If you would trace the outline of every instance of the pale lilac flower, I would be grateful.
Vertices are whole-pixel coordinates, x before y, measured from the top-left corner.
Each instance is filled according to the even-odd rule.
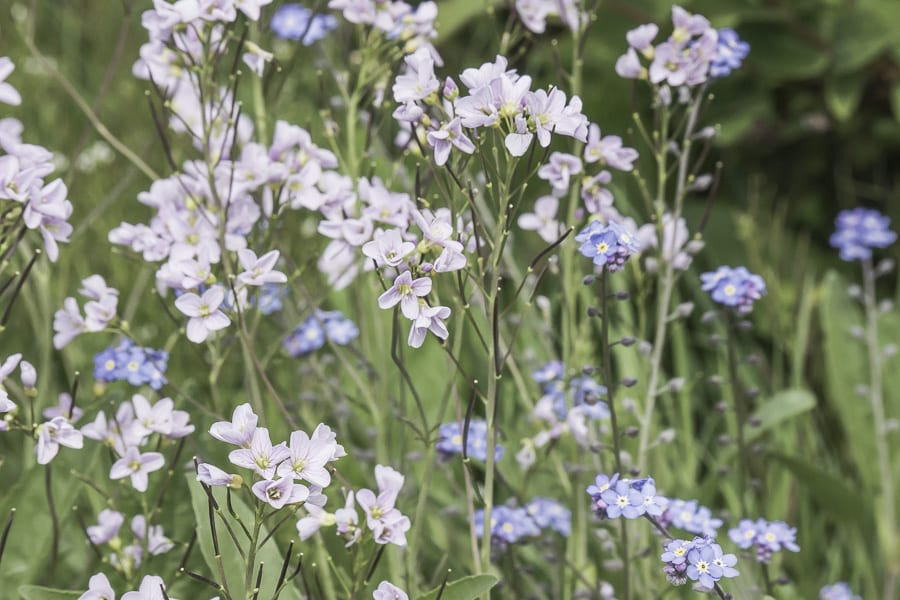
[[[58,400],[58,405],[46,408],[42,411],[42,415],[49,420],[58,417],[63,417],[71,423],[76,423],[84,414],[82,409],[76,406],[72,408],[72,398],[70,394],[64,392],[59,395]]]
[[[548,181],[553,189],[554,195],[558,197],[565,195],[568,191],[570,186],[571,176],[580,173],[583,167],[581,160],[577,157],[570,154],[558,152],[553,152],[549,158],[549,162],[541,166],[537,173],[538,177]]]
[[[623,146],[622,137],[613,135],[602,136],[599,126],[592,123],[589,128],[587,143],[584,150],[584,160],[588,163],[600,162],[600,164],[623,171],[632,171],[634,162],[638,157],[638,152],[633,148]]]
[[[147,527],[146,518],[142,515],[137,515],[132,519],[131,530],[137,540],[145,543],[148,552],[152,555],[158,555],[166,553],[174,547],[174,543],[164,535],[162,526],[158,525]]]
[[[95,545],[101,545],[107,543],[117,536],[125,518],[122,513],[109,509],[103,509],[98,516],[98,524],[87,527],[86,532],[91,542]]]
[[[58,350],[62,349],[77,336],[86,331],[85,321],[81,314],[76,298],[68,297],[64,300],[64,308],[57,311],[54,315],[53,327],[55,334],[53,340],[54,347]]]
[[[356,496],[356,500],[366,513],[367,524],[372,531],[377,543],[392,543],[402,546],[406,544],[405,533],[410,527],[409,519],[401,514],[394,506],[400,489],[404,481],[404,476],[397,471],[387,466],[377,465],[375,469],[375,476],[379,491],[377,498],[373,491],[366,489],[360,490]]]
[[[444,322],[450,315],[451,311],[449,307],[439,306],[432,307],[428,306],[421,307],[419,315],[413,321],[408,338],[408,345],[415,348],[421,347],[424,341],[427,331],[430,331],[439,338],[443,340],[447,339],[449,333]]]
[[[57,455],[60,445],[75,449],[81,449],[83,445],[83,435],[69,423],[65,417],[56,417],[38,427],[38,438],[35,450],[38,464],[46,465]]]
[[[278,476],[302,479],[321,488],[327,487],[331,481],[331,476],[326,467],[334,453],[336,442],[318,440],[314,442],[305,432],[298,430],[291,433],[289,449],[290,457],[279,465],[277,472]]]
[[[235,408],[231,422],[225,421],[221,421],[213,424],[210,428],[209,433],[215,438],[226,443],[244,447],[248,447],[251,440],[256,429],[258,421],[258,417],[253,411],[249,403],[244,403],[239,405]]]
[[[239,488],[242,481],[241,476],[234,474],[230,474],[219,468],[209,463],[200,463],[197,467],[197,474],[196,479],[200,482],[212,487],[226,486]]]
[[[303,541],[313,536],[320,528],[336,524],[334,515],[326,511],[322,508],[308,501],[303,505],[307,511],[308,515],[299,519],[296,526],[300,540]]]
[[[382,581],[373,593],[373,600],[408,600],[409,598],[407,594],[401,589],[386,581]]]
[[[393,286],[378,297],[379,307],[383,309],[391,308],[399,303],[403,315],[410,320],[414,319],[420,314],[420,305],[419,298],[426,296],[432,291],[432,280],[428,277],[421,277],[413,280],[410,271],[405,271],[394,280]]]
[[[343,536],[347,539],[346,548],[352,545],[360,538],[362,531],[358,526],[358,514],[356,510],[355,495],[353,491],[349,491],[345,502],[345,506],[335,511],[334,517],[337,533]]]
[[[626,38],[630,46],[636,50],[642,52],[649,48],[652,48],[652,43],[660,28],[655,24],[651,23],[639,26],[631,30],[626,33]]]
[[[275,475],[277,466],[283,461],[290,458],[290,451],[284,443],[272,446],[268,429],[264,428],[257,428],[253,433],[249,448],[244,448],[232,451],[229,455],[229,460],[235,465],[254,470],[264,478],[269,479]]]
[[[109,475],[111,479],[121,479],[125,477],[130,477],[132,485],[138,492],[145,492],[148,486],[149,474],[164,467],[165,463],[162,453],[155,452],[141,453],[136,447],[132,446],[127,448],[123,456],[112,465]]]
[[[238,253],[239,261],[244,271],[237,276],[237,281],[244,285],[261,286],[267,284],[278,284],[288,282],[285,273],[273,270],[280,254],[278,250],[273,250],[258,258],[252,250],[242,248]]]
[[[173,401],[169,398],[163,398],[153,405],[143,396],[139,394],[132,395],[132,403],[135,408],[136,423],[143,429],[143,435],[148,435],[154,432],[166,435],[171,432],[172,428],[173,412]]]
[[[131,591],[124,594],[120,600],[165,600],[165,596],[163,595],[163,591],[166,587],[161,577],[157,576],[148,575],[143,578],[140,586],[139,591]],[[168,600],[177,600],[169,596]]]
[[[305,501],[309,495],[309,489],[305,486],[301,484],[294,484],[292,477],[285,477],[275,481],[266,479],[255,483],[252,487],[253,493],[261,500],[267,503],[275,509],[279,509],[288,504],[295,504]]]
[[[472,154],[475,150],[475,145],[463,130],[460,117],[454,117],[448,122],[441,125],[439,129],[431,131],[427,134],[426,139],[429,144],[434,147],[434,156],[436,165],[443,166],[449,158],[451,148],[455,146],[459,150],[467,154]]]
[[[79,596],[78,600],[115,600],[115,594],[106,575],[102,573],[94,574],[90,579],[88,591]]]
[[[0,57],[0,102],[10,105],[17,106],[21,104],[21,97],[17,90],[10,84],[5,82],[6,79],[12,72],[16,68],[10,57]]]
[[[330,461],[335,461],[347,455],[342,445],[336,443],[336,433],[333,432],[329,426],[322,423],[319,423],[311,436],[311,440],[320,443],[334,443],[334,451]]]
[[[636,79],[646,77],[646,70],[642,66],[637,53],[633,48],[629,48],[626,53],[618,58],[615,65],[615,71],[621,77],[628,79]]]
[[[402,229],[392,229],[376,232],[374,239],[361,246],[364,255],[374,260],[378,266],[385,266],[397,267],[403,262],[405,258],[414,252],[416,244],[403,240]]]
[[[274,57],[272,53],[264,50],[254,43],[246,39],[244,44],[248,51],[242,55],[242,60],[258,77],[262,77],[265,67]]]
[[[182,294],[175,302],[175,306],[184,314],[190,318],[187,325],[186,331],[188,339],[195,343],[201,343],[207,339],[209,333],[226,328],[231,322],[225,313],[219,309],[223,302],[225,297],[224,289],[218,285],[214,285],[200,296],[190,292]]]
[[[398,75],[392,89],[396,101],[401,104],[424,100],[437,91],[441,85],[434,72],[434,60],[427,48],[420,48],[412,54],[404,57],[407,68],[405,73]]]

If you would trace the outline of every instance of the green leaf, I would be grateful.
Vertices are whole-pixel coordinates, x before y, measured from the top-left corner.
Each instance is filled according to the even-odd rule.
[[[221,584],[221,575],[215,555],[209,517],[208,498],[201,485],[192,475],[188,474],[187,477],[197,529],[198,541],[208,569],[204,575]],[[246,563],[220,517],[216,516],[216,531],[223,568],[229,589],[234,597],[243,597],[244,582]],[[260,597],[273,598],[285,555],[278,548],[274,539],[270,539],[257,553],[254,568],[254,578],[260,562],[264,563],[263,574],[260,590]],[[213,488],[213,493],[241,546],[246,555],[250,543],[240,526],[226,510],[226,494],[222,488]],[[248,530],[252,532],[254,521],[254,511],[243,502],[237,493],[232,493],[232,506]],[[279,600],[300,600],[300,593],[292,584],[288,584],[279,596]],[[265,539],[269,533],[264,525],[260,530],[259,541]]]
[[[744,436],[747,441],[751,441],[780,424],[812,410],[816,405],[816,398],[810,391],[800,388],[782,390],[757,409],[754,416],[759,425],[745,425]]]
[[[830,112],[837,120],[842,122],[847,120],[855,113],[861,98],[864,80],[861,74],[854,74],[849,76],[828,78],[825,83],[825,100]]]
[[[877,464],[873,459],[876,455],[871,406],[867,400],[859,397],[856,391],[856,386],[867,381],[868,368],[863,343],[850,337],[850,326],[863,323],[861,311],[856,303],[850,299],[847,289],[848,285],[832,270],[826,276],[821,288],[821,297],[819,309],[820,323],[824,338],[823,350],[824,354],[827,408],[834,411],[846,433],[846,438],[853,441],[848,448],[868,489],[874,489],[878,484]]]
[[[838,13],[835,23],[833,46],[833,68],[836,73],[848,73],[867,64],[889,46],[895,37],[894,22],[887,20],[878,12],[857,7],[848,7]]]
[[[898,83],[893,85],[890,91],[890,98],[891,104],[895,119],[900,123],[900,83]]]
[[[777,452],[768,452],[766,456],[774,461],[779,462],[793,473],[799,484],[806,488],[813,501],[842,521],[848,521],[855,522],[857,527],[865,533],[873,531],[874,525],[871,512],[860,509],[860,499],[859,492],[848,485],[846,479],[839,477],[810,464],[807,459],[787,455]]]
[[[52,553],[52,522],[45,487],[45,470],[50,467],[54,502],[59,520],[60,531],[64,533],[67,525],[72,519],[72,508],[78,495],[84,488],[72,478],[64,464],[72,457],[66,456],[68,450],[64,449],[51,465],[44,467],[34,463],[21,473],[15,485],[3,490],[0,506],[0,522],[4,523],[12,508],[17,509],[0,567],[0,589],[16,589],[18,585],[45,581],[47,574],[47,565]],[[78,460],[82,468],[89,472],[99,456],[102,446],[95,444],[78,452]],[[66,536],[61,533],[61,560],[65,554]]]
[[[455,581],[447,585],[440,596],[440,600],[474,600],[494,587],[499,581],[496,576],[486,574],[466,577]],[[437,600],[441,588],[437,588],[419,597],[419,600]]]
[[[62,600],[75,598],[79,598],[84,592],[53,589],[44,587],[29,585],[25,585],[18,588],[18,592],[23,600]]]
[[[502,0],[450,0],[441,4],[440,14],[437,20],[436,27],[442,39],[450,37],[458,30],[462,28],[471,20],[484,15],[489,11],[502,4]]]
[[[827,67],[829,58],[826,50],[815,45],[809,39],[798,36],[795,30],[786,25],[767,23],[754,23],[741,26],[741,37],[750,43],[751,50],[748,61],[756,67],[755,72],[759,77],[774,82],[786,80],[806,79],[822,74]]]

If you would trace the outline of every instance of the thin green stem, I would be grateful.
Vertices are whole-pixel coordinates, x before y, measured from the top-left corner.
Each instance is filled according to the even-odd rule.
[[[893,474],[887,436],[886,419],[883,394],[882,351],[879,345],[878,330],[878,310],[875,286],[875,275],[871,259],[866,259],[862,261],[864,303],[866,320],[865,337],[869,362],[869,392],[872,410],[881,488],[881,515],[883,527],[879,527],[882,539],[882,547],[886,554],[887,569],[885,574],[883,599],[895,598],[898,575],[897,563],[898,545],[897,525],[895,507]]]

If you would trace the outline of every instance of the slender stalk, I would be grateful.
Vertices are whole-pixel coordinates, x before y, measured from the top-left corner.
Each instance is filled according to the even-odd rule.
[[[44,479],[45,487],[45,491],[50,511],[52,526],[52,549],[50,571],[51,569],[51,577],[55,572],[59,549],[59,543],[60,535],[59,522],[52,491],[52,484],[51,465],[47,464],[45,468],[45,475]]]
[[[746,493],[749,474],[749,458],[744,437],[744,425],[747,421],[749,411],[746,403],[747,397],[740,384],[737,366],[737,350],[736,346],[734,316],[729,313],[726,317],[727,351],[728,360],[729,382],[734,399],[736,414],[736,435],[738,447],[738,488],[739,498],[742,514],[747,515]]]
[[[604,382],[607,388],[607,400],[610,412],[615,469],[621,475],[623,475],[621,459],[620,434],[615,406],[615,395],[617,388],[612,367],[611,347],[609,337],[609,312],[610,308],[609,297],[609,270],[604,268],[600,281],[601,329],[601,338],[600,342],[602,358],[602,367]],[[624,600],[631,600],[630,576],[629,540],[626,524],[626,519],[620,519],[624,585]]]
[[[668,168],[667,163],[669,115],[668,107],[662,106],[661,125],[657,135],[657,193],[655,210],[657,219],[657,236],[661,259],[667,255],[671,258],[663,261],[665,265],[661,286],[660,300],[657,305],[656,328],[651,359],[650,375],[646,389],[637,464],[640,469],[646,469],[646,456],[651,440],[653,418],[668,324],[669,309],[677,276],[674,261],[677,250],[674,246],[676,238],[674,234],[670,236],[670,247],[664,248],[664,213]],[[690,108],[682,140],[678,165],[672,221],[674,227],[682,216],[684,199],[687,192],[689,174],[691,145],[705,91],[705,87],[699,91]]]
[[[254,588],[254,567],[256,560],[256,554],[258,545],[258,541],[263,519],[258,507],[255,514],[255,520],[253,532],[248,551],[247,562],[245,574],[245,597],[250,597]]]
[[[885,533],[882,538],[887,540],[887,568],[885,573],[883,598],[887,600],[895,597],[898,575],[896,558],[897,552],[897,526],[894,494],[895,490],[887,436],[888,431],[885,426],[886,418],[883,395],[882,352],[879,345],[877,320],[878,314],[875,286],[875,274],[871,259],[862,260],[864,302],[866,322],[865,337],[869,362],[869,391],[872,408],[875,438],[881,486],[881,514]]]

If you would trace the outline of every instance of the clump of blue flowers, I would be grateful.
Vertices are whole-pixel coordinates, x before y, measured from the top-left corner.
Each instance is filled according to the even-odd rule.
[[[285,3],[275,12],[270,22],[271,29],[277,37],[284,39],[298,41],[302,40],[303,45],[309,46],[326,37],[330,31],[336,28],[337,20],[333,15],[319,14],[314,14],[308,8],[296,3]]]
[[[724,523],[721,519],[713,517],[710,509],[699,504],[697,500],[684,500],[673,498],[669,500],[665,511],[659,520],[660,524],[666,528],[673,526],[688,532],[709,537],[715,537],[719,528]]]
[[[682,540],[671,540],[667,542],[664,553],[660,557],[665,564],[663,570],[672,585],[682,585],[689,579],[696,582],[704,588],[712,590],[721,578],[735,578],[739,573],[734,567],[737,562],[737,557],[733,554],[724,554],[722,549],[711,537],[695,537],[692,541]]]
[[[283,344],[289,355],[295,357],[307,355],[321,348],[325,345],[326,340],[338,345],[347,345],[359,336],[359,330],[355,323],[338,311],[322,311],[318,309],[286,337]]]
[[[568,537],[571,533],[571,511],[559,502],[549,498],[539,497],[535,497],[526,505],[525,509],[537,526],[543,529],[552,529],[564,537]]]
[[[540,535],[540,528],[525,508],[501,505],[493,508],[491,515],[491,544],[502,548],[526,538]],[[474,521],[476,534],[481,537],[484,525],[484,511],[480,509],[474,513]]]
[[[593,419],[605,419],[610,417],[608,405],[601,398],[605,397],[608,389],[589,376],[580,376],[574,377],[569,381],[568,394],[566,391],[564,367],[561,361],[554,360],[547,363],[532,373],[532,379],[540,384],[543,394],[535,410],[537,416],[548,421],[547,409],[551,408],[558,419],[565,419],[571,407],[581,407],[586,416]]]
[[[657,517],[661,516],[668,505],[668,501],[665,497],[658,495],[653,478],[645,478],[636,480],[620,479],[618,473],[611,475],[598,474],[594,484],[587,487],[586,491],[592,497],[592,509],[599,517],[613,519],[621,517],[628,519],[636,519],[646,515]]]
[[[459,422],[441,423],[438,433],[439,437],[436,448],[445,461],[455,454],[462,454],[463,448],[463,437],[462,426]],[[466,456],[481,461],[487,461],[487,425],[484,420],[472,419],[469,423],[468,433],[466,439]],[[503,447],[496,443],[494,451],[494,459],[499,461],[503,454]]]
[[[738,314],[745,315],[752,311],[753,303],[767,293],[765,281],[760,276],[752,273],[743,266],[735,267],[722,266],[713,272],[709,272],[701,274],[702,290],[710,292],[713,300],[722,305],[735,308]]]
[[[861,596],[854,594],[849,585],[845,582],[838,582],[833,584],[824,586],[820,591],[819,596],[819,600],[862,600]]]
[[[839,249],[841,259],[847,261],[871,259],[873,248],[884,248],[892,244],[897,238],[897,234],[889,228],[891,219],[875,210],[858,207],[851,210],[841,211],[835,219],[836,229],[829,240],[832,247]]]
[[[709,73],[710,77],[715,78],[729,76],[733,69],[738,69],[749,53],[750,47],[748,43],[741,40],[733,29],[729,28],[723,28],[718,30],[718,37],[716,51],[711,63]]]
[[[605,267],[611,272],[620,270],[629,257],[639,252],[640,248],[637,238],[622,225],[611,221],[605,225],[599,221],[592,221],[575,237],[576,241],[582,243],[578,251],[586,257],[591,259],[596,266]]]
[[[744,519],[739,522],[738,527],[729,530],[728,534],[730,539],[740,548],[746,550],[751,549],[755,551],[757,562],[765,564],[769,563],[774,552],[784,549],[797,553],[800,549],[796,542],[796,528],[792,528],[782,521],[769,522],[763,519],[754,520]]]
[[[164,375],[167,368],[167,363],[169,356],[167,351],[141,347],[128,338],[124,338],[117,344],[104,349],[94,357],[94,376],[97,381],[107,383],[123,380],[135,386],[148,385],[155,390],[159,390],[167,381]]]

